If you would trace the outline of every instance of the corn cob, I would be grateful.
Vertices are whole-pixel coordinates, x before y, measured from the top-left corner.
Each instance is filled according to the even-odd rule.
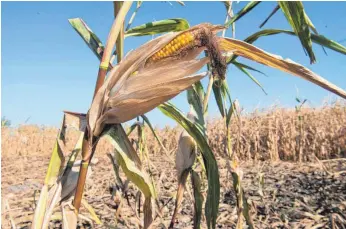
[[[166,58],[179,55],[180,54],[182,50],[186,50],[194,47],[195,41],[193,33],[189,32],[186,32],[181,34],[175,38],[149,58],[148,62],[155,62],[160,60]]]
[[[194,48],[205,47],[209,55],[213,74],[218,76],[223,79],[225,78],[226,69],[227,67],[225,58],[222,55],[217,42],[214,29],[216,29],[207,24],[203,24],[205,25],[192,28],[180,34],[159,50],[147,59],[147,64],[155,63],[165,59],[172,58],[178,58],[185,55]]]

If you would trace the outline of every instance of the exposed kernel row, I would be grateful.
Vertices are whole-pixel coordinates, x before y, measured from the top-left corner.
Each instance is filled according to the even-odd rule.
[[[179,35],[160,50],[154,54],[151,58],[152,62],[153,61],[159,60],[163,58],[168,57],[179,52],[182,48],[184,48],[192,43],[194,39],[194,36],[190,33],[184,33],[180,35]]]

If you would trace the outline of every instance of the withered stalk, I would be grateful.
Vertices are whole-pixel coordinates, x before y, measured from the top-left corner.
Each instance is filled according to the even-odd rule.
[[[104,52],[100,63],[98,75],[95,87],[93,99],[100,87],[103,85],[105,77],[110,66],[109,64],[113,49],[116,41],[118,37],[119,33],[123,36],[125,34],[119,32],[123,30],[123,26],[125,17],[133,2],[127,2],[124,4],[115,1],[114,6],[121,4],[121,6],[115,8],[116,19],[115,19],[110,32],[108,38]],[[88,129],[86,129],[82,148],[82,160],[75,196],[73,203],[75,209],[75,213],[78,214],[81,203],[82,198],[85,184],[86,180],[87,171],[91,160],[95,151],[97,143],[99,139],[98,137],[93,137],[90,140],[89,136]],[[121,53],[118,52],[118,56],[122,56]]]

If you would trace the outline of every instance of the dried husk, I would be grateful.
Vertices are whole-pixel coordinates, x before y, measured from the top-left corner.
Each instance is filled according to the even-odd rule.
[[[196,144],[193,138],[188,134],[186,130],[183,130],[180,136],[178,144],[178,149],[177,149],[175,161],[178,178],[178,180],[180,179],[181,175],[184,171],[185,170],[191,168],[194,162],[196,157],[196,152],[195,154],[196,148]],[[186,116],[188,117],[190,121],[194,121],[194,116],[191,112]]]
[[[95,97],[88,114],[89,125],[92,135],[96,136],[100,135],[106,123],[118,123],[127,121],[152,109],[175,96],[195,82],[199,81],[204,76],[186,77],[198,71],[210,60],[206,58],[198,59],[195,58],[204,50],[205,47],[193,48],[182,58],[174,58],[146,65],[147,59],[183,32],[165,34],[143,45],[137,49],[129,53],[109,74],[109,76],[104,84],[99,90]],[[201,28],[206,28],[213,32],[220,30],[221,26],[213,26],[209,24],[202,24],[189,29],[190,32]],[[133,94],[123,93],[127,90],[121,88],[125,86],[128,91],[130,87]],[[141,85],[141,91],[136,91],[137,85]],[[121,102],[121,107],[118,103]]]

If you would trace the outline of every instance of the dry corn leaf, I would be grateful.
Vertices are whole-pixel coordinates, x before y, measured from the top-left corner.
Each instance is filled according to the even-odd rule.
[[[257,62],[280,70],[294,75],[302,78],[320,86],[321,87],[334,93],[346,99],[346,92],[340,88],[333,84],[301,65],[296,63],[291,60],[287,59],[283,59],[282,57],[268,53],[252,45],[242,41],[234,39],[228,38],[218,38],[219,40],[220,46],[223,51],[232,52],[237,55],[244,57]]]
[[[131,153],[127,151],[134,151],[131,144],[129,143],[125,131],[122,135],[118,134],[121,125],[115,125],[106,132],[105,131],[105,136],[110,139],[113,144],[115,148],[115,158],[119,165],[125,173],[126,177],[136,185],[141,191],[145,195],[144,209],[145,207],[144,216],[144,228],[148,228],[153,220],[152,212],[151,198],[156,199],[156,193],[153,185],[147,173],[141,170],[141,164],[137,165],[135,161],[130,157]]]
[[[63,204],[61,207],[62,212],[62,216],[63,220],[62,227],[64,229],[73,229],[77,228],[77,215],[75,214],[74,209],[70,204]]]

